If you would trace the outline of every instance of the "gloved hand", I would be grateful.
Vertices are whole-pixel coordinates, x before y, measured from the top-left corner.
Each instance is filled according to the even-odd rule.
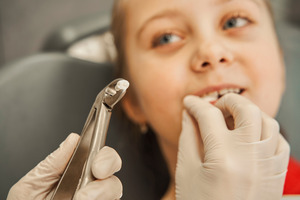
[[[281,199],[289,157],[290,148],[288,144],[280,134],[278,123],[273,119],[260,111],[258,107],[242,96],[234,94],[227,94],[220,99],[214,106],[194,96],[189,96],[184,99],[184,105],[187,111],[183,112],[182,129],[180,138],[175,180],[176,188],[176,199],[179,200],[236,200],[240,199],[255,200],[277,200]],[[233,117],[233,130],[229,129],[226,124],[225,118],[229,118]]]
[[[61,176],[79,140],[79,135],[75,134],[70,134],[66,140],[60,145],[60,147],[41,162],[20,180],[10,189],[7,200],[17,200],[32,199],[39,200],[50,199],[54,191],[55,187]],[[102,180],[97,180],[90,183],[85,187],[80,189],[76,194],[74,198],[77,200],[92,200],[96,199],[107,200],[113,200],[121,198],[122,194],[122,185],[119,179],[111,175],[121,169],[121,160],[116,151],[108,147],[104,147],[99,152],[95,158],[92,168],[93,175],[97,178]]]

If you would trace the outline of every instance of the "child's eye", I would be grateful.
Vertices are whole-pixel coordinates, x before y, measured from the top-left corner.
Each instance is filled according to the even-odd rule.
[[[225,30],[233,28],[237,28],[246,26],[250,21],[248,19],[241,17],[233,17],[231,18],[225,22],[224,26],[223,27],[224,31]]]
[[[177,35],[170,33],[166,34],[164,34],[157,38],[153,41],[152,46],[155,47],[170,44],[168,43],[172,43],[177,42],[181,40],[181,37]]]

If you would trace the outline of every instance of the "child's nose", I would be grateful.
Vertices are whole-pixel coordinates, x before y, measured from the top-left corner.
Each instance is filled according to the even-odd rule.
[[[205,72],[205,71],[214,69],[219,67],[226,66],[230,65],[231,64],[233,60],[233,56],[229,49],[228,49],[223,45],[219,43],[216,42],[212,43],[208,43],[208,42],[205,44],[201,44],[203,45],[198,46],[192,58],[191,67],[193,71],[198,72]]]

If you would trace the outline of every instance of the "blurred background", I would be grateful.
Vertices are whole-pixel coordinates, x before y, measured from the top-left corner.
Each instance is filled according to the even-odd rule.
[[[271,0],[274,8],[274,12],[276,20],[276,24],[279,36],[280,42],[282,46],[285,59],[286,67],[286,90],[279,113],[277,118],[281,125],[281,127],[287,134],[288,140],[291,145],[292,155],[299,159],[300,159],[300,102],[300,80],[299,76],[300,72],[300,0]]]
[[[0,66],[7,62],[33,54],[41,50],[46,40],[52,32],[62,25],[82,17],[83,18],[95,14],[103,12],[110,12],[113,2],[112,0],[87,0],[83,1],[79,0],[53,0],[49,1],[45,0],[28,0],[24,1],[20,0],[0,0]]]
[[[55,30],[59,30],[61,26],[77,20],[85,18],[102,13],[108,13],[111,11],[113,0],[53,0],[49,1],[41,0],[28,0],[24,1],[18,0],[0,0],[0,76],[2,66],[13,61],[44,51],[51,51],[49,44],[49,39]],[[286,66],[287,76],[286,80],[287,84],[287,88],[278,117],[277,117],[282,127],[288,135],[288,139],[292,148],[292,154],[300,160],[300,125],[300,78],[298,77],[300,74],[300,0],[271,0],[274,8],[277,27],[281,44],[284,52]],[[71,37],[73,33],[68,31],[64,33]],[[97,37],[92,40],[97,42],[97,41]]]

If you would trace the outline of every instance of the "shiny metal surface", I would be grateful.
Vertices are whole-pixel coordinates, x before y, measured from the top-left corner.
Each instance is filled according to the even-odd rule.
[[[113,108],[122,98],[125,94],[127,89],[115,90],[116,84],[120,81],[124,81],[124,79],[116,79],[108,85],[98,94],[89,114],[81,134],[81,138],[74,152],[72,157],[69,162],[59,182],[51,199],[54,200],[71,200],[78,189],[79,189],[95,179],[92,174],[91,170],[91,166],[93,159],[97,153],[105,144],[106,136],[110,120],[111,114]]]

